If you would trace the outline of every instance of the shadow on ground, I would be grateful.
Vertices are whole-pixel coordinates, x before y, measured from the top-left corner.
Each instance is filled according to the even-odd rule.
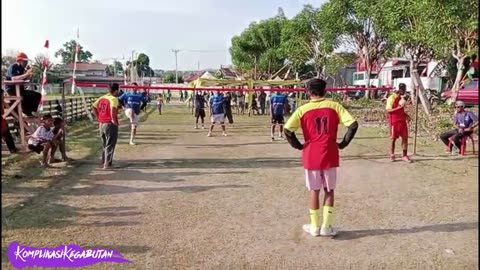
[[[367,237],[386,235],[393,235],[408,234],[424,232],[455,232],[478,229],[478,221],[473,221],[471,222],[464,222],[444,224],[438,224],[422,226],[402,229],[380,229],[364,230],[342,231],[333,239],[337,240],[350,240]]]

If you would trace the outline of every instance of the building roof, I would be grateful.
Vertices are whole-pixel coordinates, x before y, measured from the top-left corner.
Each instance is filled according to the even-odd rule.
[[[99,83],[116,83],[123,84],[124,82],[124,78],[122,77],[108,77],[88,76],[77,76],[75,80],[76,82],[80,82]],[[71,76],[63,81],[65,83],[71,83],[72,79]]]
[[[107,69],[108,65],[96,63],[77,63],[76,66],[76,70],[79,71],[87,71],[91,70],[96,71],[105,71],[103,70]],[[72,70],[73,70],[73,63],[71,63],[67,65],[67,69]]]
[[[230,68],[223,67],[219,70],[224,76],[234,78],[241,77],[241,75],[239,74],[234,70]]]
[[[186,82],[190,82],[194,81],[202,76],[207,71],[200,71],[198,72],[192,73],[185,77],[184,80]]]

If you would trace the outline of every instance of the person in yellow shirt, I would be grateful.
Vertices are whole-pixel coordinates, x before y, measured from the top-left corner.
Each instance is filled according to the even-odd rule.
[[[162,113],[162,107],[164,103],[163,95],[161,94],[159,94],[157,98],[157,108],[160,116]]]

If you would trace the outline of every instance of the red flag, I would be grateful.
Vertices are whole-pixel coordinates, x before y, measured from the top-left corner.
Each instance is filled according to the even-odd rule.
[[[49,63],[48,64],[48,59],[45,58],[43,61],[42,66],[44,67],[48,67]]]
[[[49,40],[46,40],[44,46],[45,48],[49,48]]]

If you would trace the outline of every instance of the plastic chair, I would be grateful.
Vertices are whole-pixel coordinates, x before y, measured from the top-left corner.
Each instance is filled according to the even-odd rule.
[[[465,155],[465,153],[467,145],[467,140],[470,139],[471,141],[473,154],[475,154],[475,143],[474,139],[473,134],[468,135],[470,136],[463,136],[461,140],[460,141],[460,155]],[[453,140],[454,136],[452,136],[449,138],[449,142],[448,149],[452,149],[453,144],[454,146]]]

